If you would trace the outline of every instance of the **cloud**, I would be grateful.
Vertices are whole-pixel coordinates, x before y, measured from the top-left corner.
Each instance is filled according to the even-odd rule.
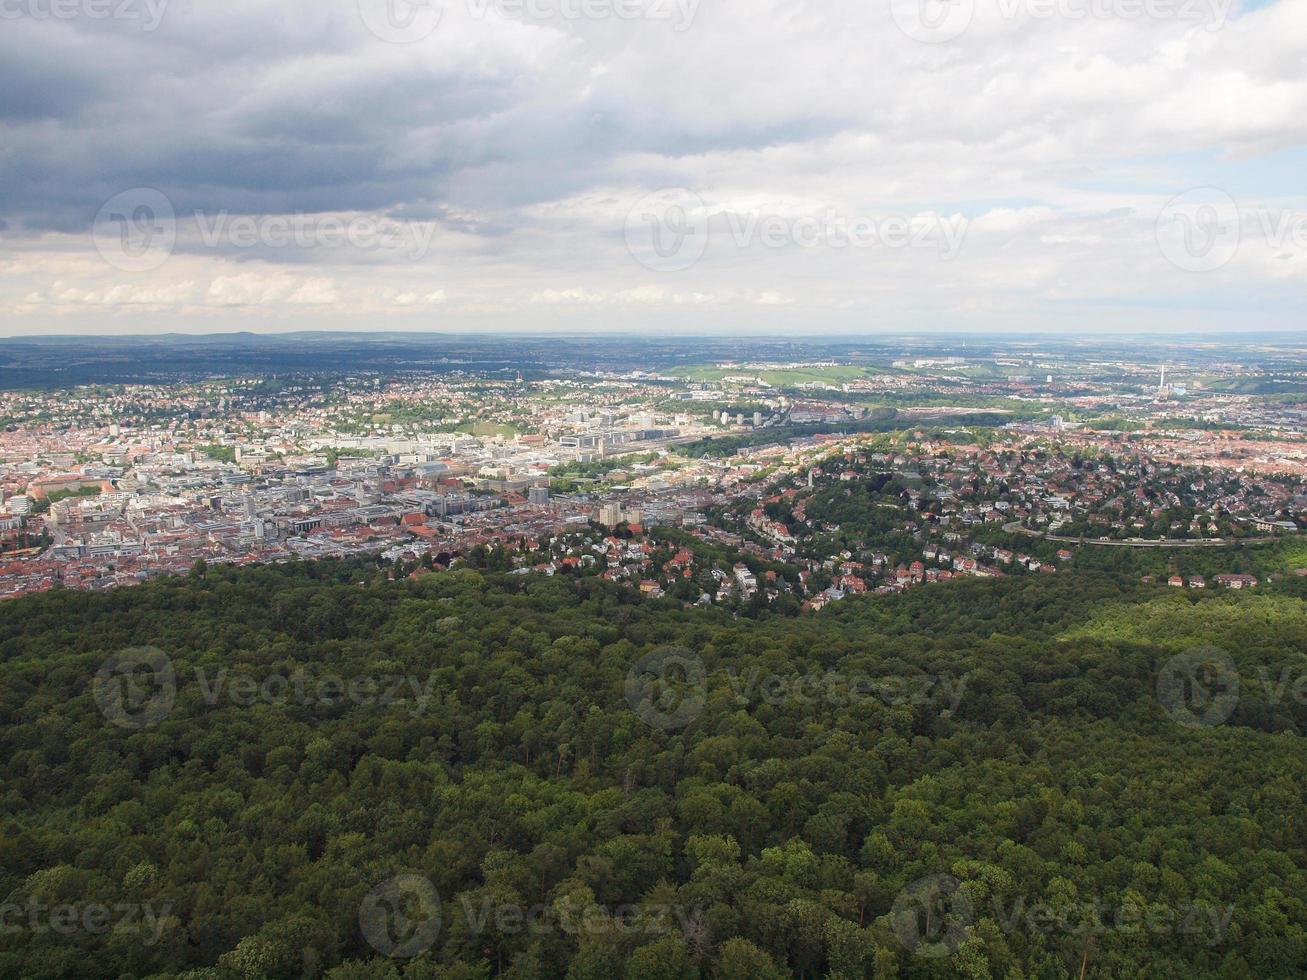
[[[297,306],[311,306],[338,303],[340,299],[335,283],[331,279],[320,277],[302,279],[286,274],[268,275],[250,272],[218,277],[210,283],[205,299],[206,304],[217,306],[248,306],[263,307],[284,303]]]
[[[1148,306],[1157,326],[1192,323],[1191,304],[1174,298],[1217,290],[1236,313],[1301,301],[1303,251],[1292,238],[1266,246],[1254,233],[1225,270],[1196,279],[1158,253],[1154,225],[1168,198],[1214,179],[1247,207],[1307,210],[1298,169],[1285,165],[1272,180],[1248,179],[1264,159],[1295,158],[1307,138],[1307,77],[1302,72],[1307,4],[1283,0],[1243,13],[1210,0],[1181,7],[1211,14],[1207,23],[1176,17],[1072,16],[1091,4],[1059,0],[1051,17],[1028,0],[972,0],[968,29],[946,44],[921,43],[899,31],[886,4],[844,0],[709,0],[685,8],[689,22],[550,16],[506,17],[476,0],[446,0],[440,26],[416,44],[388,44],[370,33],[353,0],[236,0],[224,4],[171,0],[158,25],[84,17],[5,20],[0,37],[0,299],[14,331],[40,332],[44,308],[75,318],[84,306],[138,307],[149,330],[276,314],[310,327],[377,312],[421,327],[432,308],[472,329],[529,307],[548,325],[652,327],[699,317],[722,328],[811,321],[802,311],[821,311],[830,326],[1028,325],[1073,297],[1083,329],[1102,319],[1095,295]],[[158,188],[181,216],[357,214],[436,223],[430,249],[222,249],[181,234],[177,252],[157,269],[127,273],[101,262],[87,233],[94,214],[114,194],[136,187]],[[734,242],[714,225],[702,257],[683,269],[650,269],[629,241],[628,214],[641,197],[662,187],[688,187],[712,212],[793,221],[817,214],[872,221],[937,214],[969,223],[955,259],[912,248],[784,248]]]

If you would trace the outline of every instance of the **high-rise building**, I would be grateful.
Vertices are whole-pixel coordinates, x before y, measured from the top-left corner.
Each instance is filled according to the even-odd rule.
[[[537,506],[548,506],[550,499],[550,492],[548,487],[531,487],[528,491],[528,500],[529,504]]]
[[[600,508],[598,518],[599,523],[609,527],[615,527],[622,522],[622,509],[620,503],[614,502],[603,504]]]

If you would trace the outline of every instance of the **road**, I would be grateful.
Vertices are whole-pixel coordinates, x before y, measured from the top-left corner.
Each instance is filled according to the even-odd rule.
[[[1016,533],[1051,541],[1082,545],[1145,548],[1181,548],[1228,547],[1249,544],[1259,544],[1273,542],[1282,539],[1277,537],[1269,537],[1234,539],[1201,539],[1197,540],[1171,539],[1134,541],[1126,540],[1103,540],[1054,535],[1024,527],[1018,520],[1004,525],[1002,530],[1007,533]]]

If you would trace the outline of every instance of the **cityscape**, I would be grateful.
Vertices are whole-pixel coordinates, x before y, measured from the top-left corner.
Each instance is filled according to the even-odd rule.
[[[790,593],[811,609],[851,592],[890,591],[944,577],[1055,570],[1082,549],[1109,546],[1217,546],[1289,540],[1307,526],[1307,408],[1278,392],[1307,375],[1307,351],[1282,346],[1274,371],[1222,349],[1148,366],[1048,342],[1036,350],[921,356],[906,342],[895,356],[776,361],[742,359],[648,371],[592,367],[552,372],[406,371],[336,376],[208,378],[174,385],[126,383],[0,394],[3,558],[0,595],[11,597],[51,588],[104,589],[187,572],[198,562],[243,564],[360,555],[446,568],[486,549],[510,549],[513,566],[553,574],[572,565],[660,596],[681,579],[702,583],[694,602],[739,601]],[[634,533],[646,549],[670,546],[661,528],[677,529],[701,550],[661,566],[611,535]],[[845,516],[829,489],[875,481],[880,502]]]

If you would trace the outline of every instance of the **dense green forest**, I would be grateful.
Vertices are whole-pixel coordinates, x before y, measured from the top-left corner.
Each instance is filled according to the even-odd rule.
[[[590,578],[517,576],[461,569],[392,582],[378,564],[361,561],[213,569],[107,593],[56,591],[0,605],[0,977],[380,978],[1061,978],[1282,978],[1307,973],[1307,752],[1307,580],[1284,580],[1246,595],[1178,592],[1103,571],[945,583],[896,595],[847,599],[816,616],[737,619],[721,608],[688,608]]]

